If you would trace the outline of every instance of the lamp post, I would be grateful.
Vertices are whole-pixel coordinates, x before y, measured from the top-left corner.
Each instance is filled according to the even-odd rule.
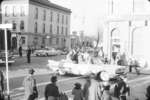
[[[50,39],[50,36],[48,35],[46,35],[46,43],[48,47],[48,39]]]
[[[7,92],[8,100],[10,100],[10,96],[9,85],[9,75],[8,62],[8,50],[7,37],[7,29],[12,28],[12,24],[0,24],[0,28],[3,29],[4,29],[5,39],[5,56],[6,70],[6,74],[7,88]]]

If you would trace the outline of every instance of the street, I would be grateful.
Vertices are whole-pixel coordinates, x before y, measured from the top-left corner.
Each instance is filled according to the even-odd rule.
[[[144,100],[145,98],[145,94],[146,90],[145,92],[146,87],[150,84],[150,76],[146,76],[148,75],[141,77],[135,76],[134,78],[130,78],[128,83],[129,83],[130,88],[131,86],[131,91],[130,100],[132,100],[136,98],[139,98],[139,100]],[[63,76],[59,76],[58,79],[58,86],[60,90],[61,91],[67,93],[68,96],[71,97],[72,97],[71,92],[72,88],[73,90],[74,84],[74,83],[79,82],[83,85],[85,82],[85,81],[84,77],[71,77]],[[38,87],[39,95],[39,99],[43,100],[44,92],[45,85],[49,83],[50,81],[49,82],[51,75],[42,75],[42,76],[40,75],[35,77],[38,83],[37,85]],[[12,88],[12,95],[11,93],[13,100],[20,100],[20,95],[22,98],[23,94],[23,89],[21,85],[22,81],[21,83],[22,78],[18,79],[13,79],[13,82],[18,84],[12,84],[11,90]],[[18,97],[19,95],[19,99]]]
[[[11,97],[11,100],[23,100],[24,94],[23,80],[27,77],[27,83],[25,86],[29,95],[33,94],[34,83],[34,79],[32,79],[32,74],[36,81],[38,92],[38,100],[44,100],[44,94],[45,86],[51,82],[51,77],[57,74],[58,78],[57,84],[60,92],[66,93],[70,100],[73,100],[73,96],[71,92],[76,82],[81,83],[83,88],[85,81],[85,75],[95,75],[100,72],[97,77],[106,84],[111,86],[116,85],[116,93],[120,99],[124,98],[129,89],[126,85],[129,85],[131,91],[128,100],[146,100],[146,93],[147,91],[150,99],[150,90],[146,91],[146,89],[150,84],[150,49],[148,45],[150,41],[149,37],[150,29],[150,15],[149,17],[150,9],[150,0],[73,0],[1,0],[0,3],[0,69],[0,100],[5,96]],[[102,93],[107,92],[109,96],[111,96],[108,86],[103,86]],[[87,89],[90,94],[93,89],[87,88]],[[70,74],[70,73],[75,75],[61,75],[65,73]],[[90,82],[88,87],[92,86]],[[104,98],[108,96],[102,95]],[[31,61],[29,60],[31,55]]]
[[[46,84],[50,83],[50,77],[54,74],[50,72],[44,72],[43,69],[46,70],[47,70],[47,63],[48,59],[50,59],[57,60],[57,61],[62,59],[66,57],[64,56],[54,56],[52,57],[32,57],[31,64],[26,63],[26,57],[21,57],[23,58],[17,57],[16,58],[16,62],[10,66],[9,65],[10,73],[10,93],[12,100],[21,100],[24,94],[23,95],[24,88],[23,90],[22,83],[24,78],[27,74],[27,69],[31,67],[40,72],[36,73],[35,71],[35,79],[37,80],[37,84],[39,93],[39,99],[41,99],[42,100],[44,96],[44,92],[45,86]],[[143,71],[141,75],[136,75],[136,73],[134,72],[128,75],[129,84],[131,88],[131,93],[130,100],[133,100],[133,98],[140,98],[140,100],[144,100],[145,98],[146,87],[150,84],[150,79],[149,72],[147,71]],[[58,86],[60,90],[61,91],[67,93],[68,97],[72,97],[71,92],[74,86],[74,83],[79,82],[83,85],[85,81],[84,77],[82,76],[59,76],[58,79]],[[6,68],[3,66],[1,66],[1,69],[3,70]],[[39,71],[40,70],[42,71]]]

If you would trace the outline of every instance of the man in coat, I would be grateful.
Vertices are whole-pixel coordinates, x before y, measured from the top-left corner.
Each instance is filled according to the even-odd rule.
[[[30,46],[28,46],[27,53],[27,62],[30,63],[31,61],[31,50]]]
[[[0,100],[4,100],[4,76],[2,71],[0,69]]]
[[[34,72],[35,72],[34,69],[30,68],[32,69],[29,69],[29,73],[24,79],[23,84],[25,91],[25,100],[34,100],[33,97],[34,91],[35,93],[34,89],[36,86],[36,81],[33,76]]]

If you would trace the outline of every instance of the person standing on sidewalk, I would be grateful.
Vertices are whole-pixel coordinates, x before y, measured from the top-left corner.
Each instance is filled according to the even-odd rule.
[[[113,100],[110,93],[110,87],[109,82],[104,82],[103,85],[103,91],[102,95],[101,100]]]
[[[4,76],[2,71],[0,69],[0,100],[4,100]]]
[[[90,75],[88,79],[87,80],[87,81],[84,85],[83,93],[84,95],[84,99],[87,100],[101,100],[102,93],[101,89],[102,91],[101,84],[101,80],[100,80],[96,77],[98,76],[97,74],[95,78],[95,76]]]
[[[47,85],[46,85],[44,94],[45,96],[45,100],[58,100],[60,95],[58,87],[56,84],[57,80],[57,76],[52,76],[51,79],[51,83]]]
[[[22,46],[20,46],[19,49],[19,56],[22,57]]]
[[[23,84],[25,92],[25,100],[35,100],[38,96],[38,92],[36,86],[36,81],[33,76],[34,72],[35,72],[34,69],[30,68],[32,69],[29,69],[29,73],[27,77],[24,78]]]
[[[30,46],[28,46],[27,53],[27,62],[30,63],[31,61],[31,50]]]
[[[81,84],[79,83],[75,83],[75,87],[73,88],[72,93],[74,96],[73,100],[83,100],[84,96],[83,95],[83,90],[81,88]]]

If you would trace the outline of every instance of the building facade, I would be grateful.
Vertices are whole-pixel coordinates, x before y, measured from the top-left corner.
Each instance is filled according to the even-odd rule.
[[[2,14],[1,3],[3,1],[0,1],[0,25],[2,22]]]
[[[67,42],[69,42],[69,39],[68,39],[70,32],[70,20],[71,10],[55,4],[47,0],[4,0],[2,3],[2,23],[11,23],[13,24],[12,33],[12,46],[13,48],[17,48],[21,45],[25,50],[28,46],[30,46],[36,49],[38,48],[45,47],[56,47],[58,48],[67,47],[69,46]]]
[[[150,7],[150,2],[147,0],[127,0],[123,1],[115,0],[108,0],[109,2],[109,13],[107,18],[105,21],[105,27],[103,37],[103,45],[105,53],[112,59],[112,56],[119,52],[123,53],[123,52],[130,56],[143,56],[147,55],[143,53],[145,48],[141,47],[143,46],[145,42],[142,41],[145,40],[147,41],[148,44],[148,38],[147,40],[142,37],[147,37],[149,36],[148,33],[136,32],[143,28],[150,28],[149,24],[150,14],[149,15]],[[147,49],[149,50],[148,47]]]

